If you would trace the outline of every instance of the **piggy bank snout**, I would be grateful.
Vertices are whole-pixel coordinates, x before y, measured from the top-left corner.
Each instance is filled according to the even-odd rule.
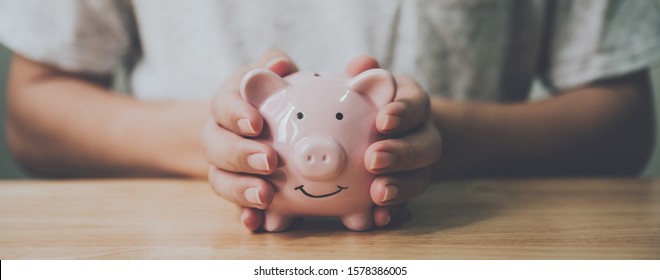
[[[333,139],[328,137],[307,137],[296,144],[295,148],[294,165],[296,170],[304,177],[309,180],[320,181],[332,179],[338,176],[342,171],[345,165],[346,159],[346,155],[342,146]]]

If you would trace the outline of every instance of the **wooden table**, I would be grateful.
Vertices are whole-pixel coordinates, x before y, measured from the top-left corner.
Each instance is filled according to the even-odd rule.
[[[243,228],[238,219],[238,209],[214,195],[207,183],[200,181],[170,180],[91,180],[69,181],[0,181],[0,259],[9,259],[503,259],[660,259],[660,180],[610,179],[606,180],[586,179],[556,180],[519,180],[448,182],[431,186],[424,195],[411,202],[412,219],[398,228],[365,232],[349,232],[334,220],[306,220],[289,232],[252,234]]]

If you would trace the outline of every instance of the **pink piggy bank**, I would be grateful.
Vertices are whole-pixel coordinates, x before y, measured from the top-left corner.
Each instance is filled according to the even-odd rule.
[[[308,72],[299,72],[283,78],[268,70],[255,69],[245,75],[241,84],[240,91],[243,98],[260,110],[265,121],[263,131],[257,140],[272,146],[278,154],[279,160],[277,168],[273,174],[265,177],[275,188],[274,198],[265,212],[264,229],[268,231],[281,231],[286,229],[294,218],[306,216],[321,217],[338,217],[347,228],[358,231],[371,229],[373,218],[373,203],[369,192],[374,176],[365,169],[364,156],[367,146],[381,138],[375,127],[375,118],[379,109],[393,101],[396,90],[395,80],[388,71],[381,69],[370,69],[353,78],[344,75]]]

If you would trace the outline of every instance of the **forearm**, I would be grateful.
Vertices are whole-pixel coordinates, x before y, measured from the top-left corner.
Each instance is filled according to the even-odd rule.
[[[8,142],[15,157],[29,169],[51,176],[204,176],[207,169],[206,163],[202,156],[199,141],[202,126],[208,115],[207,105],[199,103],[167,103],[141,102],[129,97],[115,94],[98,85],[64,75],[39,75],[31,77],[32,81],[25,83],[22,77],[12,77],[8,95],[9,112],[8,121]]]
[[[443,135],[444,145],[444,155],[436,166],[436,174],[451,176],[512,176],[533,175],[544,176],[567,175],[632,175],[644,166],[650,152],[653,136],[652,111],[648,86],[637,77],[629,83],[594,85],[570,91],[553,98],[538,102],[514,104],[492,104],[448,101],[437,98],[432,100],[433,120]]]

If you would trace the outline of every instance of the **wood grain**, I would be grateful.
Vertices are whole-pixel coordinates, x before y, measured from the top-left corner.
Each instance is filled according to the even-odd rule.
[[[450,182],[434,185],[410,204],[412,219],[397,228],[364,232],[352,232],[345,229],[337,221],[324,219],[306,219],[287,232],[251,234],[238,221],[238,209],[214,195],[207,183],[200,181],[170,180],[90,180],[68,181],[0,181],[0,259],[586,259],[660,259],[660,180],[612,179],[572,179],[568,180],[523,180]]]

